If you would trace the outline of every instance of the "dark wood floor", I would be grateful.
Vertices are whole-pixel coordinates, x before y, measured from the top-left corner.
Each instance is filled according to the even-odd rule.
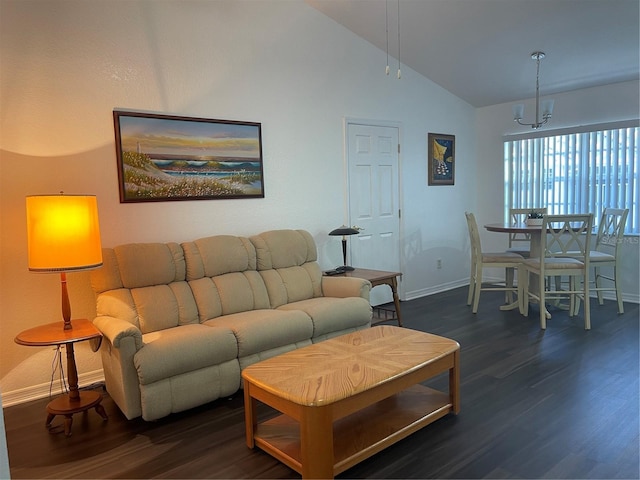
[[[545,333],[539,329],[536,306],[530,318],[521,317],[517,312],[499,312],[500,293],[483,293],[478,315],[472,315],[466,304],[466,288],[402,303],[405,326],[453,338],[461,344],[461,411],[458,416],[448,415],[342,474],[339,478],[612,478],[639,479],[639,305],[626,303],[626,314],[617,316],[614,301],[601,306],[592,300],[592,331],[584,331],[581,316],[570,319],[564,311],[554,310]],[[75,416],[72,437],[65,438],[60,427],[50,434],[44,427],[46,399],[4,409],[11,478],[300,478],[297,474],[259,450],[249,450],[244,443],[243,402],[241,394],[154,422],[124,419],[106,392],[104,404],[110,419],[104,423],[94,411]],[[445,389],[446,378],[437,378],[429,383]],[[264,417],[273,414],[265,406],[259,413]]]

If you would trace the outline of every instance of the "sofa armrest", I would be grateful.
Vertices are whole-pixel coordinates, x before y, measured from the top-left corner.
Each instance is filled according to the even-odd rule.
[[[137,327],[126,321],[119,318],[108,316],[99,316],[94,319],[93,323],[115,348],[120,348],[120,342],[125,338],[130,337],[133,339],[136,351],[142,348],[143,344],[141,331]]]
[[[141,406],[141,397],[137,372],[134,363],[135,353],[143,347],[142,334],[138,328],[125,320],[115,317],[105,315],[96,317],[93,322],[103,335],[105,339],[102,343],[100,350],[107,389],[111,397],[128,419],[139,417],[142,411]]]
[[[352,277],[324,276],[322,278],[322,287],[323,295],[329,297],[337,297],[341,298],[352,297],[361,297],[369,301],[371,288],[371,284],[368,280]]]

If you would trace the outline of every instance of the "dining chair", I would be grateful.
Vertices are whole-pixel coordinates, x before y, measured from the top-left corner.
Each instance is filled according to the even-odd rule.
[[[546,306],[550,301],[557,301],[568,296],[570,300],[569,307],[569,315],[574,316],[578,314],[579,298],[584,301],[584,325],[586,330],[590,330],[589,274],[591,230],[593,222],[593,214],[572,214],[568,215],[544,215],[541,233],[541,254],[539,258],[529,258],[524,260],[522,265],[523,271],[520,282],[523,313],[527,317],[531,300],[535,300],[539,305],[540,325],[542,329],[546,329],[546,321],[549,313]],[[557,283],[544,281],[548,277],[565,277],[569,277],[568,289],[557,289]],[[531,278],[532,274],[537,276],[534,282]]]
[[[522,261],[524,260],[522,256],[512,252],[483,252],[476,220],[473,213],[465,212],[469,232],[471,249],[471,265],[470,282],[467,302],[467,306],[473,303],[472,312],[477,313],[481,291],[505,291],[505,303],[513,303],[514,299],[512,294],[517,293],[517,288],[514,284],[514,273],[518,271]],[[505,268],[505,281],[504,286],[498,285],[486,286],[482,287],[483,273],[485,267],[488,268]]]
[[[589,253],[589,261],[593,274],[590,278],[590,292],[595,292],[600,306],[604,303],[603,291],[615,292],[615,296],[618,306],[618,313],[624,313],[623,301],[621,292],[620,263],[619,247],[622,243],[626,221],[629,210],[625,209],[605,208],[599,222],[595,245]],[[606,286],[602,284],[603,280],[613,283]],[[578,301],[576,309],[580,306]],[[602,267],[606,269],[603,273]],[[556,282],[560,281],[556,277]]]
[[[603,305],[603,291],[614,291],[618,307],[618,313],[624,313],[623,299],[621,294],[620,261],[620,246],[623,241],[623,236],[629,209],[605,208],[602,214],[598,228],[594,250],[589,251],[589,261],[593,269],[594,277],[589,289],[596,292],[599,304]],[[602,285],[603,279],[614,284],[607,286]],[[606,274],[600,269],[607,268]]]
[[[524,233],[509,233],[509,247],[506,251],[516,253],[526,258],[530,257],[530,234]],[[534,212],[534,213],[547,214],[547,208],[509,208],[509,221],[512,226],[521,225],[525,223],[529,213]]]

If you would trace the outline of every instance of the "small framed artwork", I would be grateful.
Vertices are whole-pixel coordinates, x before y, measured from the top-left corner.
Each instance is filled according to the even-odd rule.
[[[113,110],[120,197],[120,203],[186,200],[264,198],[264,186],[261,129],[261,123],[220,120]]]
[[[455,175],[455,135],[438,134],[428,133],[428,185],[454,185]]]

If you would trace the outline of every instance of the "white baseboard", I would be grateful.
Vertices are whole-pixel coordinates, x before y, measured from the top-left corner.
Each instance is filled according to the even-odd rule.
[[[2,392],[2,407],[5,408],[10,406],[24,403],[43,398],[48,397],[50,392],[50,382],[27,387],[12,391]],[[95,383],[104,382],[104,374],[103,370],[96,370],[96,371],[85,373],[79,375],[79,389]],[[57,383],[51,391],[52,395],[56,396],[60,394],[60,390]]]
[[[403,300],[408,301],[461,287],[469,285],[469,279],[464,279],[439,285],[425,289],[417,290],[410,292],[405,292],[405,297]],[[640,294],[631,294],[623,292],[622,296],[624,302],[640,304]],[[498,277],[486,277],[482,283],[494,283],[503,282],[505,279]],[[613,292],[604,292],[603,299],[608,300],[615,301],[615,296]],[[593,293],[589,296],[595,298],[597,294]]]
[[[469,279],[464,279],[453,282],[451,282],[424,289],[412,291],[413,292],[405,292],[405,296],[404,300],[408,301],[454,289],[459,287],[468,286],[469,284]]]

